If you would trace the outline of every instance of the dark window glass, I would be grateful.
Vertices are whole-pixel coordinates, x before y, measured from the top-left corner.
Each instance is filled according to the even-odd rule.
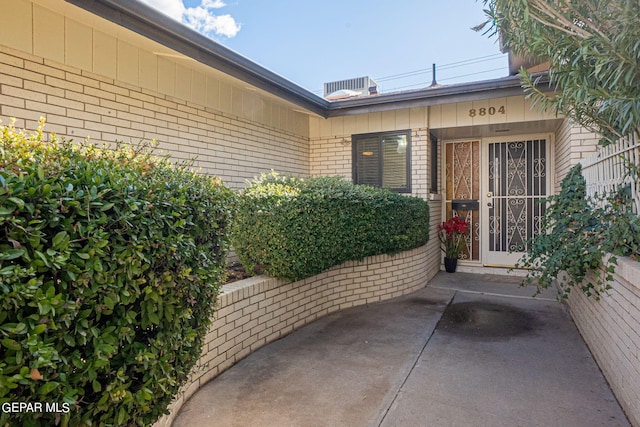
[[[390,189],[399,192],[411,192],[410,177],[410,157],[411,149],[410,130],[402,131],[355,135],[352,136],[353,152],[353,181],[357,184],[363,184]]]

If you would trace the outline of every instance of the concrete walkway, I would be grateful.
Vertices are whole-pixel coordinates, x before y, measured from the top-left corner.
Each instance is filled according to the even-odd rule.
[[[534,289],[518,287],[518,277],[440,273],[423,289],[405,297],[331,314],[255,352],[199,390],[183,407],[174,423],[173,427],[200,426],[489,426],[629,426],[628,422],[569,316],[551,292],[531,299]]]

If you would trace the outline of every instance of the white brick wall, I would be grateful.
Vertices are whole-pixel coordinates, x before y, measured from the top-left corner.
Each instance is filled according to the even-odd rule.
[[[635,426],[640,426],[640,263],[629,258],[618,257],[615,278],[610,284],[613,289],[598,301],[587,297],[578,289],[571,290],[568,302],[572,317],[630,421]],[[590,279],[594,279],[595,273],[591,273]]]
[[[356,306],[385,300],[407,294],[424,287],[438,270],[428,269],[426,261],[430,248],[426,245],[419,248],[393,255],[381,255],[369,257],[362,261],[350,261],[317,275],[300,281],[287,283],[281,280],[260,276],[225,285],[218,299],[218,306],[213,323],[206,338],[201,357],[183,390],[170,407],[171,413],[158,421],[153,427],[169,427],[184,402],[206,383],[257,349],[288,334],[298,328],[332,312]]]
[[[136,142],[155,139],[159,142],[158,151],[170,154],[174,160],[195,160],[195,166],[204,173],[220,176],[228,187],[237,188],[245,186],[245,182],[262,172],[273,170],[300,176],[309,176],[309,138],[187,101],[124,83],[6,47],[0,46],[0,118],[5,125],[15,117],[17,128],[36,130],[40,116],[46,117],[45,131],[76,140],[90,137],[93,143],[112,143],[117,140]]]

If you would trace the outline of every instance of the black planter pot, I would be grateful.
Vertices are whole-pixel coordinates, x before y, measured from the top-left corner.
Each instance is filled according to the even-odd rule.
[[[449,273],[452,273],[456,271],[457,263],[458,259],[456,258],[449,258],[445,257],[444,260],[445,271]]]

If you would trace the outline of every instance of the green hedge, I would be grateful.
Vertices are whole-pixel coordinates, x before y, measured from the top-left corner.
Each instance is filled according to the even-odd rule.
[[[196,362],[213,312],[213,305],[223,277],[233,196],[218,180],[191,173],[186,166],[174,166],[166,159],[153,159],[145,148],[137,150],[122,145],[115,151],[62,141],[45,142],[41,131],[29,136],[4,126],[0,144],[0,402],[58,403],[62,413],[0,413],[0,425],[147,425],[161,417]]]
[[[355,185],[339,177],[324,177],[305,179],[279,176],[273,173],[255,180],[239,199],[236,223],[232,236],[233,245],[241,261],[250,272],[259,265],[269,275],[287,280],[297,280],[311,276],[348,260],[360,260],[367,256],[387,253],[391,254],[421,246],[427,242],[429,234],[429,211],[427,202],[418,198],[399,195],[390,191],[366,186]]]

